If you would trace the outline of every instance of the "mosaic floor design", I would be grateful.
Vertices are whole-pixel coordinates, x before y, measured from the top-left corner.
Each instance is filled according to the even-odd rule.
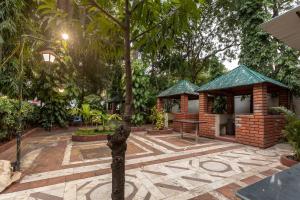
[[[234,194],[236,190],[285,169],[279,162],[280,155],[290,152],[290,148],[283,144],[264,150],[238,144],[200,138],[197,144],[192,138],[180,139],[179,134],[159,136],[147,136],[142,132],[131,134],[129,139],[126,166],[126,200],[153,200],[168,199],[177,200],[193,199],[222,200],[235,199]],[[32,140],[26,139],[23,143],[25,150],[24,161],[29,160],[24,168],[24,176],[20,182],[12,186],[2,194],[0,194],[0,200],[56,200],[69,199],[88,200],[99,199],[103,200],[110,199],[111,187],[110,158],[110,152],[105,142],[75,143],[70,142],[70,134],[51,136],[39,136],[45,146],[35,143],[39,148],[35,149]],[[33,139],[38,141],[38,136]],[[50,162],[55,163],[47,166]]]

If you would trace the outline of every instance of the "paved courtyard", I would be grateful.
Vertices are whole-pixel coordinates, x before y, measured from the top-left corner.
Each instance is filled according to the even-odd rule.
[[[128,143],[126,166],[126,200],[157,200],[161,199],[182,200],[189,199],[198,200],[222,200],[235,199],[234,194],[236,190],[285,169],[279,162],[279,156],[290,152],[289,146],[282,144],[264,150],[239,144],[201,138],[196,142],[190,138],[180,139],[179,134],[159,136],[148,136],[143,132],[131,133]],[[23,154],[23,176],[19,183],[15,183],[0,195],[0,200],[60,200],[65,199],[76,200],[103,200],[110,199],[111,187],[110,152],[105,141],[82,143],[71,142],[71,131],[58,131],[50,133],[40,131],[23,140],[22,144]],[[14,160],[15,146],[0,154],[0,159],[7,159]]]

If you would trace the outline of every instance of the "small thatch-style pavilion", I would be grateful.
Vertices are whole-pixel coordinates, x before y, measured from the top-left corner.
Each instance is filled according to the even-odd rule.
[[[198,120],[199,116],[198,113],[189,113],[189,100],[198,99],[198,95],[199,95],[196,91],[200,89],[198,86],[190,82],[185,80],[182,80],[177,83],[171,87],[160,93],[157,97],[157,106],[158,110],[163,110],[164,106],[164,104],[163,100],[166,99],[180,99],[180,112],[176,113],[172,113],[174,120],[174,121],[179,120]],[[187,123],[183,125],[183,131],[186,132],[191,132],[196,129],[195,128],[196,124],[189,124]],[[172,126],[175,131],[179,131],[180,129],[181,124],[178,122],[173,122]]]
[[[282,130],[285,124],[284,116],[280,115],[273,115],[269,112],[268,99],[272,96],[276,96],[278,100],[277,106],[282,106],[289,107],[289,90],[286,85],[267,77],[252,70],[243,65],[241,65],[228,73],[202,86],[198,91],[200,93],[199,100],[199,121],[205,122],[200,128],[200,136],[215,138],[226,139],[230,138],[240,143],[264,148],[269,147],[277,143],[282,136]],[[225,96],[227,100],[226,113],[224,114],[212,114],[208,109],[208,95],[213,96]],[[234,96],[247,95],[251,97],[250,109],[250,113],[235,114],[234,103]],[[233,133],[229,133],[221,134],[222,123],[226,122],[233,124]],[[225,137],[229,134],[229,137]]]

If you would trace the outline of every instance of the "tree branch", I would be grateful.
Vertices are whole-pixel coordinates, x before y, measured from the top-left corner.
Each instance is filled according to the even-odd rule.
[[[124,24],[123,26],[122,22],[120,22],[117,18],[113,16],[101,6],[94,0],[90,0],[90,1],[92,4],[93,5],[96,7],[104,14],[110,19],[118,25],[123,29],[124,29]]]
[[[144,4],[145,0],[141,0],[141,1],[135,4],[131,10],[130,13],[132,13],[136,10],[138,6]]]
[[[148,29],[139,34],[132,39],[131,42],[134,42],[135,41],[142,36],[148,33],[154,29],[158,26],[160,25],[171,16],[174,15],[179,8],[177,8],[174,10],[169,12],[169,14],[160,21]]]
[[[220,52],[225,51],[225,50],[230,48],[236,45],[235,42],[232,42],[230,45],[226,46],[225,47],[214,51],[203,58],[202,60],[205,60],[209,58],[214,55],[215,55]]]

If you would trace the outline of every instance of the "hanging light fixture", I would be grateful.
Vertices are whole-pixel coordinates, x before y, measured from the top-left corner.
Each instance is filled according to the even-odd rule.
[[[40,51],[40,52],[42,55],[45,62],[49,62],[52,63],[54,62],[56,57],[55,58],[55,54],[54,51],[50,48],[48,47]]]

